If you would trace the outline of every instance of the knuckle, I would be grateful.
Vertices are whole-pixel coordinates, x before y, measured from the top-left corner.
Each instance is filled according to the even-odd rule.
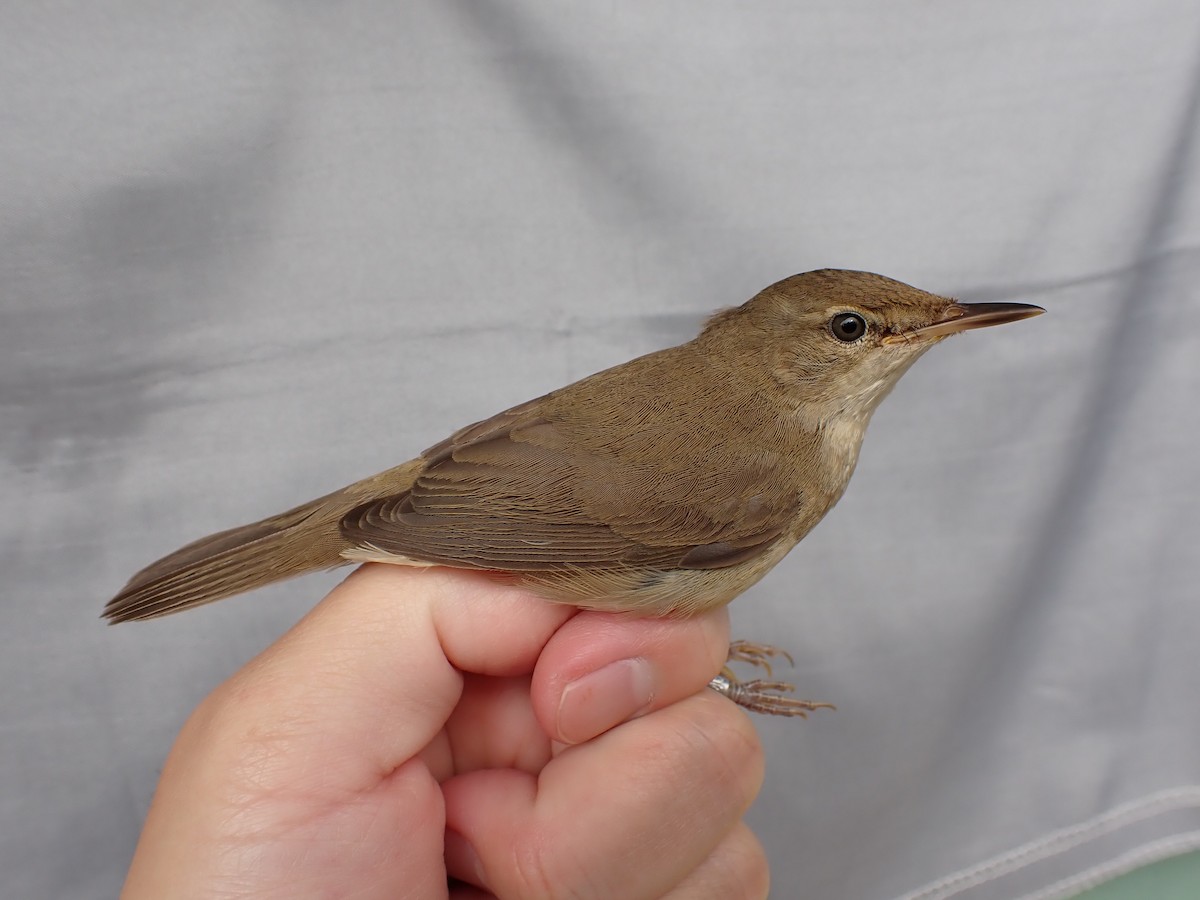
[[[706,859],[680,884],[667,896],[666,900],[697,900],[701,898],[719,898],[723,900],[767,900],[770,889],[770,876],[766,854],[757,838],[744,823],[739,822]]]
[[[729,702],[713,696],[706,705],[705,714],[692,720],[691,737],[705,764],[711,769],[710,776],[715,784],[731,789],[744,809],[749,806],[761,787],[765,768],[764,752],[758,735],[748,717]]]
[[[745,900],[764,900],[769,896],[770,888],[769,863],[764,849],[758,840],[749,829],[743,825],[739,832],[738,845],[734,849],[735,862],[731,868],[735,870],[734,892],[726,896],[741,898]]]
[[[513,848],[512,868],[515,878],[507,890],[497,890],[497,897],[502,900],[555,900],[589,895],[580,892],[579,886],[589,883],[585,872],[575,870],[567,854],[562,853],[561,842],[555,840],[554,835],[535,827],[527,829]],[[567,885],[576,885],[575,889],[567,889]]]
[[[513,870],[516,877],[512,892],[497,893],[502,900],[506,897],[521,898],[550,898],[554,896],[555,879],[551,873],[546,854],[540,841],[533,839],[520,843],[514,851]]]

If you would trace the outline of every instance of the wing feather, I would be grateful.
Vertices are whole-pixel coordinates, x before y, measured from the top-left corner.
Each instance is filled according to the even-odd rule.
[[[679,455],[667,454],[661,468],[634,463],[597,433],[573,434],[571,426],[530,410],[532,402],[468,427],[424,452],[424,465],[408,491],[353,508],[340,522],[342,534],[359,547],[386,554],[451,566],[522,572],[613,570],[637,566],[663,570],[719,568],[741,564],[768,550],[783,533],[782,523],[801,498],[773,488],[769,472],[755,471],[778,462],[765,455],[718,467],[725,480],[708,475],[706,480],[679,464]]]

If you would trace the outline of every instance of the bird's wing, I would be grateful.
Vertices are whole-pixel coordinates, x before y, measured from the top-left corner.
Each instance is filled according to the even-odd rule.
[[[645,567],[655,569],[715,569],[739,564],[766,550],[779,538],[798,500],[776,486],[779,481],[754,470],[756,464],[716,466],[718,473],[698,474],[669,452],[653,455],[654,465],[632,461],[619,440],[610,440],[594,425],[584,430],[550,419],[529,403],[464,429],[424,453],[425,465],[408,491],[360,505],[341,519],[341,533],[361,550],[451,566],[530,573],[575,570]]]

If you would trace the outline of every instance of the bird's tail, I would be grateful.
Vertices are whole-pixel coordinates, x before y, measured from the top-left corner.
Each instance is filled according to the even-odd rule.
[[[273,517],[205,537],[178,550],[138,572],[106,606],[102,615],[112,623],[153,618],[188,609],[307,572],[345,564],[341,551],[348,545],[338,529],[341,518],[362,499],[347,489],[323,497]]]

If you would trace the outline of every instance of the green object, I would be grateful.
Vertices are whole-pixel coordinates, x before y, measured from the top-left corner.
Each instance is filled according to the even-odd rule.
[[[1193,852],[1164,860],[1135,870],[1079,895],[1078,900],[1197,900],[1200,896],[1200,852]]]

